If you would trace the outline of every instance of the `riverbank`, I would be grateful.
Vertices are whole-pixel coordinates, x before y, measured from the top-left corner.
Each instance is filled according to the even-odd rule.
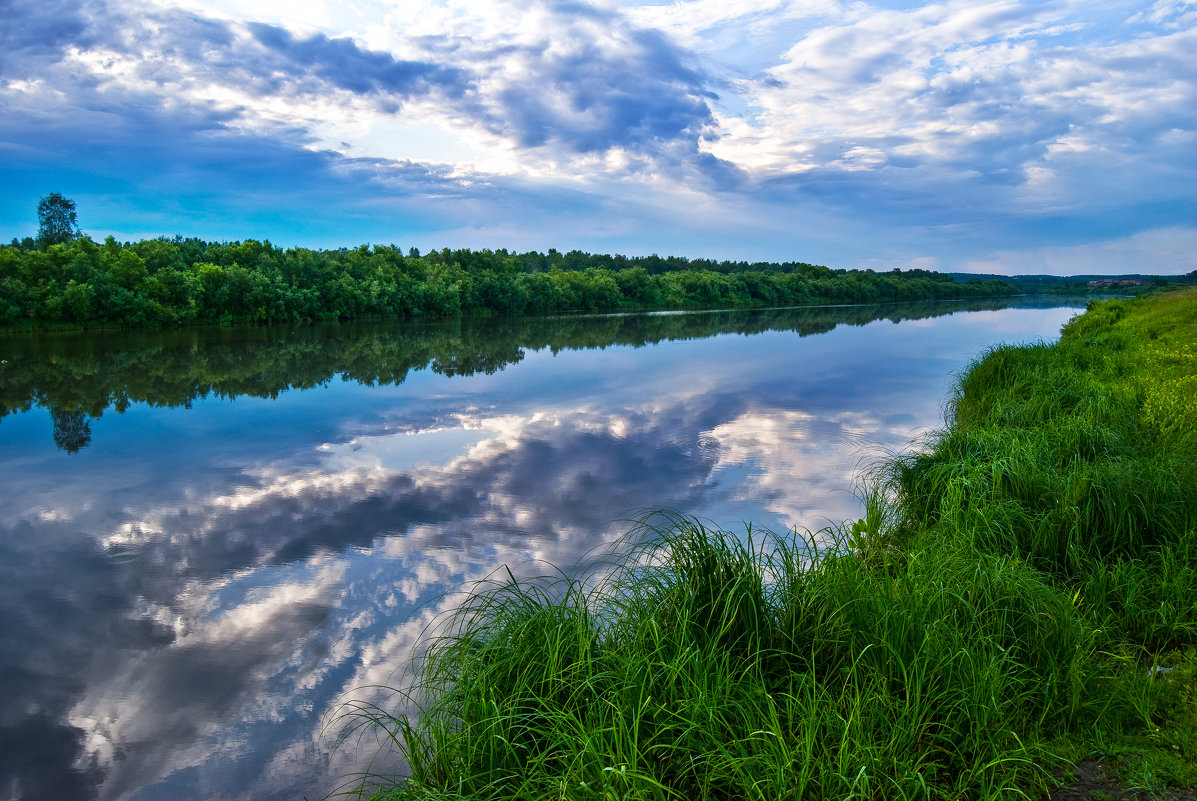
[[[866,515],[851,525],[804,537],[718,532],[690,520],[657,516],[629,535],[622,552],[584,580],[500,584],[475,595],[430,649],[414,696],[425,705],[420,719],[377,718],[411,764],[411,780],[376,791],[384,798],[990,798],[1051,793],[1076,765],[1096,757],[1118,780],[1108,787],[1190,799],[1197,785],[1197,363],[1197,295],[1189,292],[1097,304],[1066,327],[1059,344],[994,349],[965,372],[950,408],[950,425],[919,452],[884,465],[865,494]]]

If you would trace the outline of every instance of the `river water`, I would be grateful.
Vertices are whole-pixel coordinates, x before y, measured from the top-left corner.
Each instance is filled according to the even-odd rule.
[[[0,799],[320,799],[376,755],[370,739],[333,748],[337,727],[330,719],[347,699],[388,701],[371,686],[398,684],[426,626],[452,607],[459,591],[505,567],[518,576],[571,567],[628,530],[628,521],[650,508],[669,508],[728,528],[817,529],[855,517],[860,507],[852,491],[867,467],[941,425],[953,376],[994,343],[1052,340],[1079,303],[934,304],[498,321],[458,321],[173,332],[11,336],[0,343]]]

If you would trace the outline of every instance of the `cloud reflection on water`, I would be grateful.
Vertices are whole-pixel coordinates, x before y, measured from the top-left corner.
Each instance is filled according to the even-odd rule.
[[[200,400],[192,410],[164,410],[156,419],[174,435],[142,443],[94,495],[78,475],[63,475],[67,496],[0,521],[6,647],[21,644],[42,673],[6,663],[4,695],[39,706],[38,713],[9,713],[8,728],[45,720],[63,741],[57,753],[42,756],[75,780],[58,798],[268,797],[318,796],[360,756],[346,750],[330,756],[320,721],[347,691],[397,680],[427,624],[457,601],[452,593],[506,565],[518,576],[577,563],[624,530],[618,522],[649,506],[670,507],[731,526],[746,520],[774,529],[822,526],[854,515],[853,481],[868,460],[938,423],[944,376],[1012,324],[999,312],[990,327],[958,315],[907,328],[884,322],[807,339],[780,332],[597,351],[530,351],[518,364],[494,375],[409,381],[401,387],[332,386],[270,404],[276,419],[254,413],[239,443],[210,442],[186,420],[223,401]],[[1062,323],[1070,312],[1057,310],[1022,320],[1023,330]],[[312,396],[336,425],[304,427]],[[25,784],[18,798],[45,793]],[[48,458],[49,470],[74,466]]]

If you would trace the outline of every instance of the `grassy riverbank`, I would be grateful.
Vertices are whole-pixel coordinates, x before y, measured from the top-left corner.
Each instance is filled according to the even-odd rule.
[[[1193,798],[1197,782],[1197,325],[1197,294],[1190,292],[1098,304],[1067,326],[1059,345],[997,348],[967,370],[951,406],[950,425],[919,452],[878,468],[861,521],[808,537],[719,532],[685,519],[658,517],[630,535],[620,556],[583,580],[501,584],[477,593],[429,650],[414,696],[424,707],[418,720],[380,716],[377,723],[396,741],[412,767],[410,780],[374,791],[380,798],[761,799],[808,798],[1003,798],[1043,796],[1097,759],[1118,782],[1074,797],[1107,798],[1127,787],[1160,797]]]

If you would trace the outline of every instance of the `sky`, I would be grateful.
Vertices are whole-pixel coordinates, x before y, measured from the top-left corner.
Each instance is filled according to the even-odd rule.
[[[95,239],[192,235],[215,241],[266,239],[284,247],[498,248],[809,262],[840,268],[915,268],[1005,274],[1181,274],[1197,265],[1197,1],[954,0],[938,3],[819,0],[287,0],[0,0],[0,240],[36,234],[38,198],[57,191],[76,201],[80,228]]]

